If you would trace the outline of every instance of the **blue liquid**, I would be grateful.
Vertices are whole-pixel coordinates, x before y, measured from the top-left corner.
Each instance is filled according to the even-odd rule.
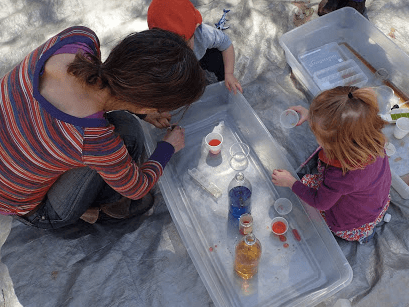
[[[251,191],[247,188],[243,186],[239,186],[232,188],[229,192],[229,203],[230,205],[229,210],[232,215],[236,218],[239,219],[241,215],[245,213],[249,213],[250,215],[251,207],[250,209],[251,201]]]

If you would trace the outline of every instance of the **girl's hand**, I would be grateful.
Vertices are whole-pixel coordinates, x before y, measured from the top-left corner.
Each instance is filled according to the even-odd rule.
[[[185,129],[179,126],[177,126],[172,129],[169,128],[163,139],[163,141],[165,141],[171,144],[175,149],[175,153],[184,148],[185,144],[184,140],[185,140]]]
[[[292,188],[293,184],[297,181],[287,170],[274,170],[272,176],[272,181],[275,185],[279,186]]]
[[[237,79],[235,78],[233,74],[228,73],[226,74],[225,75],[225,85],[226,87],[230,92],[232,89],[235,95],[237,92],[237,88],[242,94],[243,92],[242,88],[241,86]]]
[[[146,122],[150,123],[156,127],[162,129],[162,128],[166,128],[170,126],[171,115],[169,112],[165,112],[159,113],[160,112],[156,112],[148,114],[147,115],[144,119]]]
[[[293,106],[289,108],[295,111],[300,115],[300,119],[296,126],[298,126],[302,124],[303,123],[308,120],[308,116],[309,112],[306,108],[300,105],[296,106]]]

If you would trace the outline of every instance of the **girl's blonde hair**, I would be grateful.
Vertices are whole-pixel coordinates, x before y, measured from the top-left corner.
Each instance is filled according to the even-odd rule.
[[[379,157],[384,157],[384,151],[385,137],[381,130],[387,123],[378,115],[379,109],[375,92],[369,88],[364,88],[360,89],[356,87],[340,86],[320,93],[312,102],[309,111],[309,122],[312,130],[318,141],[322,146],[327,157],[331,160],[336,159],[340,161],[344,175],[349,170],[362,168],[366,165],[374,162]]]

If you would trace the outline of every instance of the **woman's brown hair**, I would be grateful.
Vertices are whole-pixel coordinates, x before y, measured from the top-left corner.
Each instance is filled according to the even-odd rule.
[[[317,139],[322,146],[327,157],[331,160],[336,159],[340,161],[344,175],[349,170],[362,168],[366,165],[372,163],[379,157],[384,157],[384,151],[385,137],[381,130],[387,123],[378,115],[379,109],[375,92],[369,88],[358,89],[357,87],[341,86],[325,91],[318,95],[312,102],[309,111],[309,121],[311,128]]]
[[[141,107],[156,108],[161,112],[174,110],[183,106],[191,104],[203,94],[205,87],[205,76],[197,59],[182,37],[168,31],[157,29],[154,29],[128,35],[112,50],[104,63],[96,56],[88,53],[82,56],[79,52],[73,61],[68,67],[68,72],[82,80],[88,85],[100,85],[100,89],[109,88],[113,96],[120,101],[136,104]]]

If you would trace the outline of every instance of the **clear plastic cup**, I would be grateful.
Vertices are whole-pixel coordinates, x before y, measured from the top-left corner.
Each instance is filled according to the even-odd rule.
[[[290,213],[292,209],[292,204],[290,200],[286,198],[278,198],[274,203],[274,207],[277,212],[281,215],[285,215]]]
[[[398,103],[398,99],[396,95],[394,94],[394,90],[386,85],[381,85],[383,86],[372,87],[376,94],[379,107],[379,113],[382,114],[388,114],[390,111],[393,105]]]
[[[388,142],[387,142],[384,147],[387,155],[389,157],[395,154],[396,153],[396,149],[394,145],[392,143]]]
[[[281,217],[275,217],[272,221],[271,225],[272,231],[274,234],[278,235],[282,235],[286,233],[288,229],[289,225],[287,220],[285,218]]]
[[[405,117],[402,117],[397,119],[396,124],[394,131],[394,134],[395,138],[400,139],[401,139],[406,136],[407,133],[409,133],[409,118]]]
[[[383,81],[388,79],[389,77],[389,73],[385,68],[382,68],[378,69],[375,73],[375,77],[380,80]]]
[[[209,150],[210,153],[216,155],[220,153],[222,147],[223,139],[222,135],[216,132],[210,132],[205,138],[206,145]]]
[[[280,122],[283,127],[288,128],[292,128],[296,126],[299,121],[299,116],[297,112],[291,109],[286,109],[288,110],[283,111],[280,116]]]
[[[248,158],[250,150],[249,146],[246,144],[241,142],[237,142],[232,145],[229,150],[231,158],[230,159],[230,165],[234,170],[241,171],[245,170],[248,166]]]

